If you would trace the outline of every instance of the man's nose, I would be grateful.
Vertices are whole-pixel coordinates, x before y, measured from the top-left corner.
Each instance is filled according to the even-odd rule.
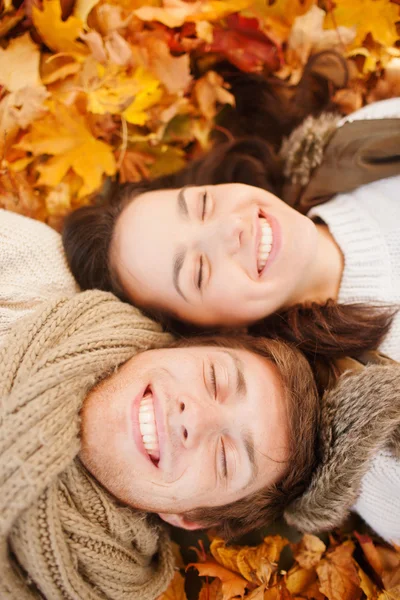
[[[178,408],[174,415],[171,415],[171,424],[178,442],[188,449],[195,448],[201,441],[204,436],[208,436],[211,432],[221,427],[221,417],[217,404],[206,405],[193,397],[186,396],[179,399]]]

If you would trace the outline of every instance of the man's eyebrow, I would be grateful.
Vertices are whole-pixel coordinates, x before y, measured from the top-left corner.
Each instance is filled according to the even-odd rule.
[[[245,378],[244,373],[244,369],[242,360],[234,353],[227,350],[226,352],[230,357],[234,364],[235,368],[236,386],[236,393],[244,398],[247,392],[247,387]]]
[[[255,450],[253,438],[249,431],[245,431],[243,434],[244,445],[248,456],[251,467],[251,477],[250,482],[257,478],[258,471],[258,466],[255,460]]]
[[[178,193],[177,198],[177,206],[178,212],[183,218],[187,219],[189,215],[189,213],[187,203],[184,194],[186,187],[182,187]]]
[[[183,299],[187,300],[180,287],[179,282],[179,278],[184,262],[186,254],[186,248],[184,247],[179,249],[174,258],[173,265],[173,283],[176,290],[182,297]]]

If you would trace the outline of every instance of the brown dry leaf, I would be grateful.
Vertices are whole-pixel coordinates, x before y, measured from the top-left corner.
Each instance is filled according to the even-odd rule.
[[[37,86],[33,87],[27,87],[7,95],[0,101],[0,155],[4,155],[7,149],[14,141],[19,130],[27,128],[33,121],[43,115],[47,110],[43,103],[49,94],[44,86]]]
[[[194,85],[194,93],[201,112],[208,120],[213,119],[217,113],[217,105],[223,105],[228,104],[234,107],[235,101],[234,96],[227,89],[223,79],[220,75],[213,71],[208,71],[205,75],[196,81]]]
[[[41,57],[40,72],[41,82],[46,85],[49,85],[55,82],[66,78],[79,72],[81,68],[81,64],[72,57],[63,55],[57,55],[42,53]]]
[[[377,575],[381,578],[383,570],[382,560],[379,553],[372,540],[368,535],[361,535],[356,532],[355,535],[359,543],[368,562]]]
[[[131,65],[133,56],[131,47],[129,43],[117,32],[113,30],[105,41],[104,44],[106,50],[110,61],[115,64],[126,67]]]
[[[326,549],[325,544],[316,536],[309,534],[305,534],[300,542],[294,546],[294,557],[301,567],[305,569],[310,569],[316,566],[321,559]]]
[[[177,571],[174,576],[171,582],[166,591],[157,598],[157,600],[187,600],[184,585],[185,581],[183,576]]]
[[[380,558],[383,570],[382,571],[382,581],[384,585],[384,589],[388,592],[391,597],[396,599],[400,598],[400,554],[394,550],[385,546],[377,546],[376,548]]]
[[[215,562],[208,561],[203,563],[191,563],[187,566],[187,570],[192,567],[196,568],[200,576],[204,576],[217,577],[222,582],[222,600],[230,600],[237,596],[243,597],[246,588],[249,583],[239,575]]]
[[[363,106],[363,94],[361,86],[355,86],[352,88],[346,88],[338,90],[333,97],[333,101],[338,107],[340,111],[346,115],[357,110]]]
[[[399,19],[399,6],[387,0],[350,0],[335,0],[334,9],[326,15],[325,27],[334,28],[341,26],[351,27],[356,25],[357,29],[357,33],[354,42],[354,46],[361,46],[368,33],[372,34],[374,40],[385,46],[393,46],[399,37],[396,28],[395,24]]]
[[[7,33],[13,29],[19,22],[23,20],[25,16],[25,12],[23,6],[16,11],[11,13],[5,14],[0,20],[0,38],[4,37]]]
[[[116,163],[110,146],[102,141],[95,139],[86,125],[85,120],[76,110],[71,107],[67,108],[61,104],[56,106],[43,118],[34,122],[29,131],[15,147],[30,152],[36,156],[47,154],[53,155],[46,162],[38,166],[40,177],[38,181],[39,185],[55,186],[59,184],[70,169],[82,178],[83,184],[78,194],[79,199],[97,190],[101,185],[103,174],[112,175],[116,172]]]
[[[40,85],[39,68],[40,54],[38,46],[32,40],[28,32],[23,35],[11,41],[5,51],[0,47],[0,84],[6,87],[9,91],[13,92],[28,86],[34,87]]]
[[[334,30],[329,30],[323,29],[324,20],[326,15],[325,11],[314,4],[308,12],[303,15],[296,18],[293,24],[288,41],[288,50],[296,55],[303,67],[306,63],[311,53],[318,52],[327,49],[334,49],[343,51],[345,47],[352,43],[356,35],[355,27],[350,28],[341,26]]]
[[[45,212],[40,196],[34,189],[31,183],[25,173],[13,173],[9,171],[0,176],[0,208],[13,211],[38,220],[44,220]]]
[[[75,54],[82,54],[86,53],[86,46],[77,40],[82,30],[83,24],[81,20],[71,15],[67,20],[63,21],[61,17],[61,8],[59,0],[43,0],[43,10],[39,10],[36,6],[33,6],[32,13],[32,19],[37,31],[45,44],[55,52],[63,52]]]
[[[226,546],[225,542],[220,538],[216,538],[211,542],[210,550],[215,559],[224,566],[239,573],[248,581],[259,585],[268,583],[272,574],[276,569],[282,549],[288,544],[287,540],[279,536],[269,536],[259,545],[254,547],[246,546]]]
[[[363,570],[359,566],[357,569],[360,580],[360,587],[366,596],[367,600],[376,600],[378,596],[379,591],[377,587]]]
[[[174,94],[184,94],[192,79],[190,71],[190,64],[189,55],[186,53],[178,57],[172,56],[166,42],[150,35],[139,37],[141,47],[143,66],[147,69],[152,72],[154,76],[164,84],[169,93]]]
[[[378,81],[375,87],[368,96],[368,102],[372,102],[387,98],[400,96],[400,57],[393,57],[386,66],[384,75]]]
[[[213,21],[221,19],[232,13],[238,12],[246,8],[251,4],[251,0],[211,0],[207,2],[200,0],[188,3],[181,0],[163,0],[161,7],[154,7],[144,6],[134,11],[135,15],[144,21],[158,21],[171,28],[180,27],[187,21]]]
[[[220,579],[214,579],[211,584],[207,582],[203,585],[199,595],[198,600],[222,600],[223,596],[222,591],[222,585]],[[248,595],[245,600],[251,600]]]
[[[310,594],[314,592],[315,584],[317,581],[317,574],[315,569],[294,567],[289,572],[286,577],[286,586],[289,592],[294,596],[303,596],[306,598],[314,597]],[[317,590],[316,600],[323,600],[324,596]]]
[[[354,543],[348,540],[326,555],[316,568],[320,583],[319,590],[330,600],[358,600],[362,597],[362,592],[360,588],[360,581],[353,557]]]
[[[119,180],[121,183],[130,182],[136,182],[141,180],[150,178],[150,172],[149,167],[155,162],[155,158],[151,154],[133,150],[128,150],[122,155],[122,159],[119,163],[120,166],[119,171]],[[117,160],[119,160],[119,154],[117,154]]]

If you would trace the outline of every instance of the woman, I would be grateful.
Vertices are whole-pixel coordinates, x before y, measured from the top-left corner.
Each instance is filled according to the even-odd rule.
[[[81,287],[110,290],[155,315],[206,327],[255,325],[253,332],[290,339],[311,355],[335,356],[379,347],[394,359],[400,359],[400,316],[394,312],[400,301],[399,243],[400,204],[396,201],[400,175],[377,180],[312,208],[306,216],[290,207],[269,191],[271,169],[276,167],[266,146],[258,140],[219,146],[209,155],[181,173],[145,184],[124,186],[112,205],[79,209],[67,219],[63,236],[68,262]],[[400,118],[364,121],[369,129],[381,123],[384,131],[390,126],[392,161],[380,144],[375,144],[375,164],[383,165],[383,172],[372,167],[363,169],[364,180],[399,172]],[[352,116],[351,131],[359,118],[400,115],[400,99],[392,99],[366,108]],[[250,187],[236,183],[213,185],[224,181],[252,183],[259,187]],[[371,142],[363,147],[365,156],[371,155]],[[353,147],[350,138],[345,146],[348,157]],[[301,209],[308,194],[300,194]],[[318,197],[321,190],[311,178]]]

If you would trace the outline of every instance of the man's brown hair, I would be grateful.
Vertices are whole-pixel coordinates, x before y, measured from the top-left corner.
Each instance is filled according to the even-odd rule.
[[[289,440],[289,456],[284,476],[275,484],[233,503],[218,507],[198,508],[183,515],[189,520],[199,523],[205,527],[216,527],[220,534],[227,539],[239,536],[260,526],[264,526],[280,517],[288,505],[305,490],[308,484],[315,465],[316,457],[315,451],[319,419],[319,399],[312,369],[303,354],[292,345],[279,341],[262,338],[256,338],[246,335],[235,335],[235,337],[223,336],[202,336],[179,340],[174,346],[182,347],[211,345],[220,347],[247,350],[267,359],[276,366],[283,389],[287,408]]]

